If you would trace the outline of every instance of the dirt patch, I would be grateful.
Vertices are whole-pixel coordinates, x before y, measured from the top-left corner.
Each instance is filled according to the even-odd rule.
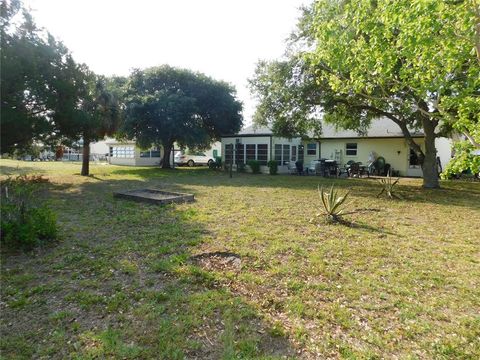
[[[240,271],[242,264],[241,257],[237,254],[230,252],[215,251],[215,252],[202,253],[191,257],[190,259],[196,264],[207,270],[229,270]]]

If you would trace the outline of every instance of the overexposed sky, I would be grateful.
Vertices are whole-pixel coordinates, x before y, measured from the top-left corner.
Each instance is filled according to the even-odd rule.
[[[252,77],[258,59],[273,59],[281,57],[285,50],[285,40],[294,29],[300,13],[299,6],[308,4],[311,0],[138,0],[134,1],[120,0],[24,0],[25,5],[30,8],[37,24],[44,27],[69,48],[78,62],[84,62],[96,73],[107,75],[128,75],[132,68],[143,68],[164,64],[199,71],[216,79],[226,81],[236,86],[238,98],[244,103],[244,117],[246,125],[251,122],[255,104],[247,86],[247,79]]]

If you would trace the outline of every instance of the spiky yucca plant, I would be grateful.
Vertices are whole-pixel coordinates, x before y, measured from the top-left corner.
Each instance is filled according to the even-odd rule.
[[[382,189],[378,195],[376,197],[380,197],[384,192],[388,198],[392,199],[397,198],[397,199],[401,199],[402,198],[398,195],[394,193],[394,188],[397,183],[398,183],[400,179],[398,178],[395,180],[392,179],[390,175],[390,171],[389,170],[386,177],[379,180],[382,185]]]
[[[343,196],[339,196],[338,191],[334,187],[334,185],[332,185],[329,192],[324,190],[323,186],[318,188],[318,192],[323,206],[323,212],[325,216],[326,214],[327,221],[335,222],[338,221],[343,212],[342,206],[345,202],[349,194],[348,190]],[[318,218],[321,214],[320,213],[316,215]]]

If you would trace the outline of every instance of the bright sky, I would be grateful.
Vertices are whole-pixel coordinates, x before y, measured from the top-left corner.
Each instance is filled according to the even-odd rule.
[[[309,0],[132,0],[24,0],[25,6],[30,7],[38,25],[44,27],[69,48],[77,61],[86,63],[96,73],[108,75],[128,75],[131,68],[142,68],[164,64],[199,71],[216,79],[227,81],[236,87],[238,97],[244,104],[244,122],[249,125],[256,105],[247,86],[247,79],[252,77],[258,59],[274,59],[282,56],[285,49],[285,40],[294,28],[300,13],[299,6],[309,4]]]

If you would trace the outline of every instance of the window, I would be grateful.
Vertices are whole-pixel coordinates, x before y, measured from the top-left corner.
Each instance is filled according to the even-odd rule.
[[[247,144],[246,147],[246,160],[256,160],[256,144]]]
[[[123,158],[134,158],[135,153],[135,149],[134,146],[114,146],[116,147],[112,147],[111,151],[112,157]]]
[[[296,161],[296,154],[297,148],[296,146],[292,146],[291,149],[291,161]]]
[[[225,147],[225,163],[228,164],[232,163],[233,153],[233,144],[226,144]]]
[[[149,155],[153,158],[160,158],[160,149],[157,147],[153,147],[150,152],[151,155]]]
[[[347,143],[346,146],[346,156],[357,156],[357,143]]]
[[[260,163],[262,165],[267,165],[268,153],[268,145],[266,144],[257,144],[257,159]]]
[[[309,143],[311,144],[307,144],[307,155],[316,155],[317,150],[317,146],[316,143]]]
[[[245,157],[244,148],[244,144],[239,143],[237,144],[236,145],[236,162],[234,163],[238,164],[245,163]]]
[[[287,165],[290,160],[290,145],[286,144],[275,144],[274,156],[274,160],[279,164],[277,165]]]
[[[159,151],[158,147],[153,147],[149,150],[143,151],[140,152],[140,158],[152,158],[156,157],[159,158],[160,156],[160,149]]]
[[[288,164],[290,160],[290,145],[283,145],[283,152],[282,161],[283,165],[288,165]]]

